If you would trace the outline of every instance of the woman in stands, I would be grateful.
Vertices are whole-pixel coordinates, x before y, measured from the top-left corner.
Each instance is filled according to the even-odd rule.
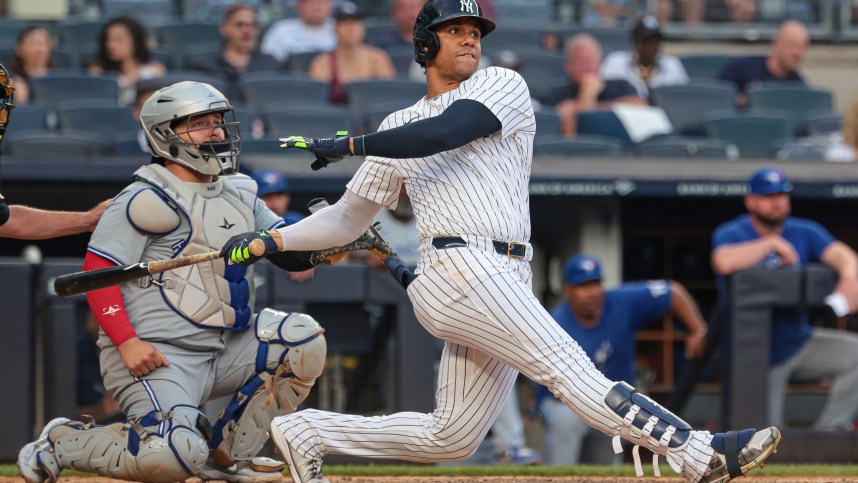
[[[31,99],[28,82],[29,78],[45,76],[51,68],[56,67],[51,59],[52,41],[50,33],[43,27],[36,25],[30,25],[21,30],[17,38],[13,59],[10,68],[14,76],[15,88],[15,104],[25,104]]]
[[[356,5],[350,2],[345,2],[335,12],[336,25],[335,30],[338,40],[337,46],[333,51],[321,54],[314,59],[309,68],[310,77],[331,84],[331,101],[337,103],[346,103],[344,85],[350,82],[371,79],[392,79],[397,74],[392,62],[386,51],[367,45],[364,41],[366,32],[363,17]]]
[[[139,80],[145,80],[166,75],[166,67],[156,60],[152,60],[146,41],[146,35],[143,26],[133,18],[125,16],[120,16],[109,21],[101,33],[99,41],[98,51],[88,70],[91,75],[116,75],[120,86],[119,104],[127,106],[133,104],[135,95],[135,83]]]

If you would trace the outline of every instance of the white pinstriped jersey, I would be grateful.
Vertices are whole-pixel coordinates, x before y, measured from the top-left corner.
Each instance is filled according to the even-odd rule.
[[[395,207],[401,186],[404,181],[418,221],[418,232],[421,239],[447,235],[473,235],[498,240],[525,242],[529,240],[531,227],[530,222],[528,189],[532,160],[532,148],[535,131],[535,122],[528,87],[520,75],[508,69],[490,67],[477,72],[457,88],[431,99],[423,98],[412,106],[389,115],[380,126],[379,131],[397,127],[419,120],[439,115],[456,100],[467,99],[483,103],[501,121],[502,129],[493,135],[475,140],[461,147],[423,158],[391,159],[368,156],[347,187],[360,196],[389,207]]]

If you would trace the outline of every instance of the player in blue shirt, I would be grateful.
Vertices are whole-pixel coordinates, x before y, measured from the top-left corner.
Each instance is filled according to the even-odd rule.
[[[851,248],[836,239],[824,228],[814,221],[790,216],[791,208],[789,193],[792,187],[784,172],[776,168],[764,168],[754,173],[749,182],[749,193],[744,197],[747,213],[719,226],[712,237],[712,265],[718,277],[719,292],[724,296],[726,288],[725,276],[744,269],[789,266],[801,267],[814,262],[822,262],[838,272],[839,281],[835,291],[844,294],[853,313],[858,307],[858,257]],[[825,430],[852,429],[858,405],[858,334],[811,326],[806,312],[779,310],[773,314],[769,382],[770,421],[783,422],[785,387],[790,380],[810,380],[833,379],[827,403],[813,428]]]
[[[705,347],[707,326],[693,300],[685,288],[673,281],[659,280],[623,284],[618,288],[606,291],[603,287],[600,263],[596,258],[586,255],[577,255],[568,260],[564,269],[564,292],[567,300],[552,311],[551,315],[581,346],[599,370],[613,380],[621,380],[632,383],[636,351],[635,332],[670,313],[687,327],[686,356],[695,358],[701,356]],[[546,432],[544,449],[546,464],[573,465],[579,463],[584,441],[589,436],[608,438],[593,430],[545,388],[540,385],[537,395],[540,408],[546,420]],[[619,462],[610,451],[591,455],[593,463]],[[587,446],[594,451],[611,448],[607,442]]]

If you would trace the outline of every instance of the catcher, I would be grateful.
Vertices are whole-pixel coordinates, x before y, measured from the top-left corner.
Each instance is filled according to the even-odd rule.
[[[280,312],[267,307],[254,313],[253,270],[217,259],[88,293],[87,299],[100,327],[100,364],[105,386],[127,417],[127,422],[101,426],[59,417],[48,423],[37,440],[19,451],[18,470],[27,482],[55,481],[63,468],[71,468],[113,478],[149,482],[174,482],[193,477],[239,482],[281,481],[283,462],[256,456],[268,437],[268,428],[273,417],[292,412],[305,399],[324,366],[327,349],[322,327],[308,314]],[[133,182],[112,200],[94,231],[84,263],[84,270],[197,254],[218,249],[237,234],[276,228],[284,223],[257,198],[255,181],[236,173],[240,139],[231,104],[219,91],[205,83],[181,82],[157,91],[142,107],[140,121],[153,156],[152,163],[136,170]],[[284,252],[266,257],[275,265],[289,271],[306,270],[350,249],[384,248],[370,232],[355,243],[321,252]],[[235,395],[212,428],[199,408],[203,401]]]

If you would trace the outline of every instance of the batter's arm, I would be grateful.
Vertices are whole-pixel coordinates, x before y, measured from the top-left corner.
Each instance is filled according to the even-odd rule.
[[[279,228],[270,232],[281,250],[301,251],[318,250],[345,245],[359,238],[372,223],[375,216],[382,207],[382,205],[362,197],[347,189],[338,202],[322,209],[308,217],[290,226]]]

